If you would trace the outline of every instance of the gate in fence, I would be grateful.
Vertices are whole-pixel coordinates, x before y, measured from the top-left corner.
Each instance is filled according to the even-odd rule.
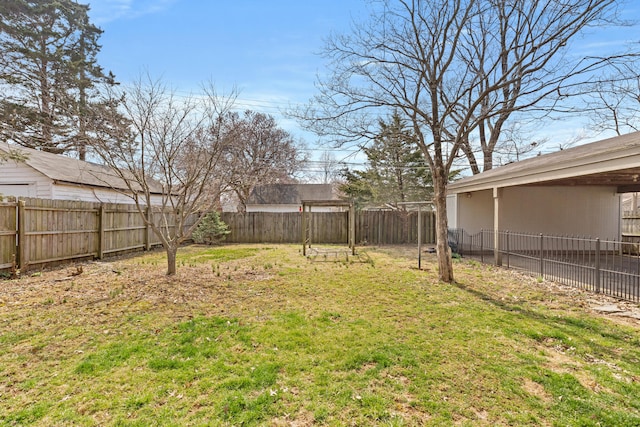
[[[640,302],[640,256],[637,243],[586,238],[512,232],[508,231],[483,230],[472,235],[461,229],[450,229],[449,234],[450,244],[454,251],[463,256],[476,259],[482,262],[525,271],[542,278],[555,281],[587,290],[635,302]]]

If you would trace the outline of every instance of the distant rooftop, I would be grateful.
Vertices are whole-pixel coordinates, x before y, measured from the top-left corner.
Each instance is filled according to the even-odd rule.
[[[268,184],[255,187],[247,201],[248,205],[284,204],[291,205],[297,205],[301,204],[303,200],[308,201],[331,200],[340,200],[331,184]]]
[[[24,163],[56,182],[60,183],[77,184],[126,190],[128,189],[123,179],[116,175],[112,169],[104,165],[83,161],[65,156],[4,143],[0,143],[0,151],[9,152],[10,150],[19,151],[27,157]],[[159,184],[153,184],[152,191],[161,195],[163,187]]]

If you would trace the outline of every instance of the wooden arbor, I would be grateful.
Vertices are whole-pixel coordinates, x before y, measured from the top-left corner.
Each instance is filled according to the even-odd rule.
[[[309,219],[307,215],[311,212],[312,207],[348,207],[348,245],[351,250],[352,255],[356,255],[355,244],[355,207],[353,201],[327,200],[320,200],[308,201],[302,200],[302,219],[301,232],[303,251],[303,256],[306,256],[306,248],[311,245],[311,237],[308,229]]]

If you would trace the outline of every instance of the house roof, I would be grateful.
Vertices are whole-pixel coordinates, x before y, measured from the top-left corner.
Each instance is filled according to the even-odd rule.
[[[618,136],[552,153],[531,158],[496,168],[449,184],[447,191],[451,194],[484,190],[494,188],[525,185],[599,185],[616,186],[620,192],[640,191],[640,131]]]
[[[51,153],[18,146],[0,143],[0,151],[9,152],[10,150],[18,151],[26,156],[24,163],[56,182],[61,183],[99,187],[112,188],[120,190],[128,190],[124,180],[120,177],[110,168],[104,165],[79,160],[64,156]],[[152,193],[162,194],[162,186],[154,182],[151,186]]]
[[[254,188],[247,201],[247,205],[269,205],[274,204],[279,205],[283,204],[292,205],[300,205],[302,201],[339,200],[335,193],[332,185],[328,184],[268,184],[257,186]]]

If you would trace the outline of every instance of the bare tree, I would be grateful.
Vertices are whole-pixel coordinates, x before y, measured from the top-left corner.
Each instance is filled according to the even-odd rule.
[[[524,158],[532,155],[532,153],[539,152],[544,145],[548,142],[548,138],[536,134],[530,129],[525,129],[522,121],[512,121],[502,128],[500,141],[495,145],[493,164],[498,166],[520,161]]]
[[[29,158],[18,149],[15,148],[7,144],[0,144],[0,165],[8,161],[12,160],[16,162],[23,162]]]
[[[235,176],[230,181],[230,188],[236,195],[239,201],[239,210],[243,213],[246,209],[246,203],[254,187],[259,184],[288,183],[292,182],[294,174],[299,171],[306,159],[301,153],[297,144],[291,134],[278,126],[275,120],[272,116],[252,111],[246,111],[242,116],[236,113],[230,113],[226,119],[232,141],[227,158],[231,169],[236,171]]]
[[[601,61],[571,63],[572,74],[568,75],[561,62],[552,61],[574,35],[586,25],[605,19],[615,6],[615,0],[569,0],[564,2],[527,0],[499,1],[457,0],[400,0],[383,2],[384,8],[373,14],[370,22],[354,26],[350,34],[335,36],[328,40],[325,50],[331,72],[327,78],[318,82],[319,93],[307,110],[294,113],[310,128],[321,134],[331,133],[347,141],[370,135],[375,118],[396,109],[409,123],[431,172],[434,190],[439,278],[447,283],[454,280],[450,251],[447,242],[446,190],[452,167],[461,150],[467,155],[474,152],[470,137],[476,134],[487,146],[484,156],[492,156],[503,126],[514,111],[554,108],[558,100],[558,88],[568,90],[574,87],[572,78],[597,68]]]
[[[341,175],[341,168],[340,170],[341,163],[337,160],[335,156],[332,152],[328,150],[324,150],[320,156],[318,163],[320,168],[321,182],[324,184],[333,184],[339,180]]]
[[[218,95],[212,85],[205,87],[205,97],[178,97],[161,82],[148,77],[141,78],[128,89],[124,89],[122,100],[122,112],[127,121],[115,132],[102,138],[102,144],[95,148],[103,160],[127,184],[129,195],[146,223],[160,240],[167,254],[167,275],[176,274],[176,256],[179,246],[187,239],[206,213],[216,207],[231,171],[225,161],[230,139],[225,131],[225,119],[236,98],[235,91],[228,95]],[[159,196],[161,202],[153,203]]]
[[[637,71],[637,64],[629,63],[616,68],[615,72],[611,73],[592,85],[586,96],[586,104],[592,111],[589,116],[591,128],[599,132],[612,131],[619,135],[640,130],[640,78]]]
[[[461,147],[474,174],[492,169],[494,165],[494,156],[500,148],[503,128],[514,113],[520,113],[520,118],[530,119],[533,114],[540,119],[555,112],[563,113],[577,110],[574,103],[578,96],[589,92],[597,72],[628,61],[635,55],[629,53],[600,57],[595,56],[579,57],[571,53],[574,46],[574,40],[589,27],[618,24],[623,25],[616,17],[617,2],[613,0],[572,0],[561,2],[550,0],[516,0],[512,1],[476,2],[477,11],[469,21],[461,42],[461,56],[475,79],[476,85],[460,115],[460,125],[466,127],[472,124],[468,131],[475,134],[475,138],[466,138]],[[531,142],[523,141],[525,151]],[[469,113],[473,115],[472,120],[466,118]]]

